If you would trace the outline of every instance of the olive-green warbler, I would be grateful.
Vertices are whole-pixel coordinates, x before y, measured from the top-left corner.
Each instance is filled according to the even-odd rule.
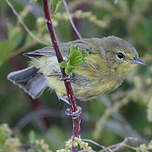
[[[85,50],[88,54],[83,64],[75,69],[73,73],[71,74],[70,79],[74,93],[75,97],[80,100],[84,101],[93,99],[97,97],[108,93],[112,91],[118,87],[123,81],[126,75],[134,64],[145,64],[140,58],[139,60],[138,54],[135,48],[131,44],[124,40],[114,36],[109,36],[102,38],[94,38],[79,40],[74,41],[60,44],[60,49],[65,60],[67,60],[69,52],[69,47],[74,46],[81,50]],[[12,72],[8,75],[8,79],[21,88],[26,92],[33,98],[38,98],[42,93],[46,87],[48,87],[56,91],[58,97],[62,96],[66,96],[66,90],[63,82],[59,77],[61,76],[60,67],[57,60],[53,47],[49,46],[32,52],[25,53],[25,55],[31,58],[30,67],[16,72]]]

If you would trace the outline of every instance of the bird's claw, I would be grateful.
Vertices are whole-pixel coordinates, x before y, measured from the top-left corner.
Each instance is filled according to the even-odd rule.
[[[80,117],[82,110],[83,109],[79,106],[77,106],[77,111],[73,112],[72,113],[71,108],[67,108],[65,112],[65,113],[67,116],[71,116],[73,120],[74,119],[75,119],[79,117]],[[68,105],[72,105],[71,104],[68,97],[66,96],[59,96],[59,98],[58,96],[59,100],[64,102],[68,104]]]
[[[73,120],[74,119],[79,118],[81,114],[82,110],[83,109],[79,106],[77,106],[77,111],[73,112],[72,113],[71,108],[67,108],[65,112],[65,113],[67,116],[71,116]]]
[[[63,81],[70,81],[71,77],[70,75],[66,77],[63,77],[61,74],[58,78],[58,80]]]
[[[68,97],[66,96],[59,96],[59,98],[58,96],[59,100],[64,102],[68,104],[68,105],[72,105],[71,104]]]
[[[61,81],[70,81],[71,80],[71,76],[69,74],[67,77],[63,77],[61,73],[55,73],[47,75],[49,77],[53,76],[57,76],[58,78],[57,79]]]

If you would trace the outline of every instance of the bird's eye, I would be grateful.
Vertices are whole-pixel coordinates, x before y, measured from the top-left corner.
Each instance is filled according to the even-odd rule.
[[[120,52],[117,53],[118,58],[122,59],[123,57],[124,59],[124,55]]]

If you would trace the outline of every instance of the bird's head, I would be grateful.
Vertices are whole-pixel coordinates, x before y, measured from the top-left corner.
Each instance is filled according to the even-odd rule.
[[[144,65],[145,63],[139,58],[138,53],[134,47],[131,44],[124,40],[120,38],[114,36],[111,36],[103,38],[102,45],[103,49],[105,50],[105,54],[107,62],[107,66],[109,66],[109,69],[114,70],[114,71],[117,70],[118,74],[124,74],[130,70],[133,65],[140,64]]]

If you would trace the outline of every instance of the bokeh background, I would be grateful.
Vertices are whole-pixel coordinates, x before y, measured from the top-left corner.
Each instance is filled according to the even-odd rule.
[[[148,65],[144,66],[137,66],[132,72],[128,74],[127,78],[123,84],[115,91],[108,95],[89,102],[79,103],[83,108],[81,127],[81,137],[92,139],[103,145],[111,145],[121,141],[127,136],[137,137],[140,142],[143,143],[151,140],[152,136],[152,49],[152,0],[120,0],[116,1],[112,0],[69,0],[67,3],[75,24],[78,30],[81,34],[83,38],[98,37],[113,35],[120,37],[132,43],[136,48],[144,62]],[[57,100],[55,93],[48,89],[44,93],[38,100],[33,100],[19,88],[8,81],[6,77],[10,72],[22,69],[27,66],[29,61],[26,57],[22,56],[23,52],[33,51],[40,48],[44,47],[45,43],[49,43],[50,41],[49,35],[43,17],[42,1],[38,0],[10,0],[13,6],[18,15],[16,16],[5,0],[1,0],[0,3],[0,124],[7,123],[12,128],[15,133],[24,143],[28,143],[28,137],[32,130],[35,134],[36,138],[44,138],[53,151],[54,150],[61,148],[64,144],[72,135],[72,123],[70,118],[64,115],[64,112],[66,108],[65,104]],[[53,21],[59,42],[65,42],[78,39],[69,22],[63,3],[61,4],[53,15]],[[26,31],[24,25],[30,31]],[[94,147],[96,151],[99,148]],[[33,34],[34,38],[30,36]],[[124,149],[123,151],[129,152]]]

